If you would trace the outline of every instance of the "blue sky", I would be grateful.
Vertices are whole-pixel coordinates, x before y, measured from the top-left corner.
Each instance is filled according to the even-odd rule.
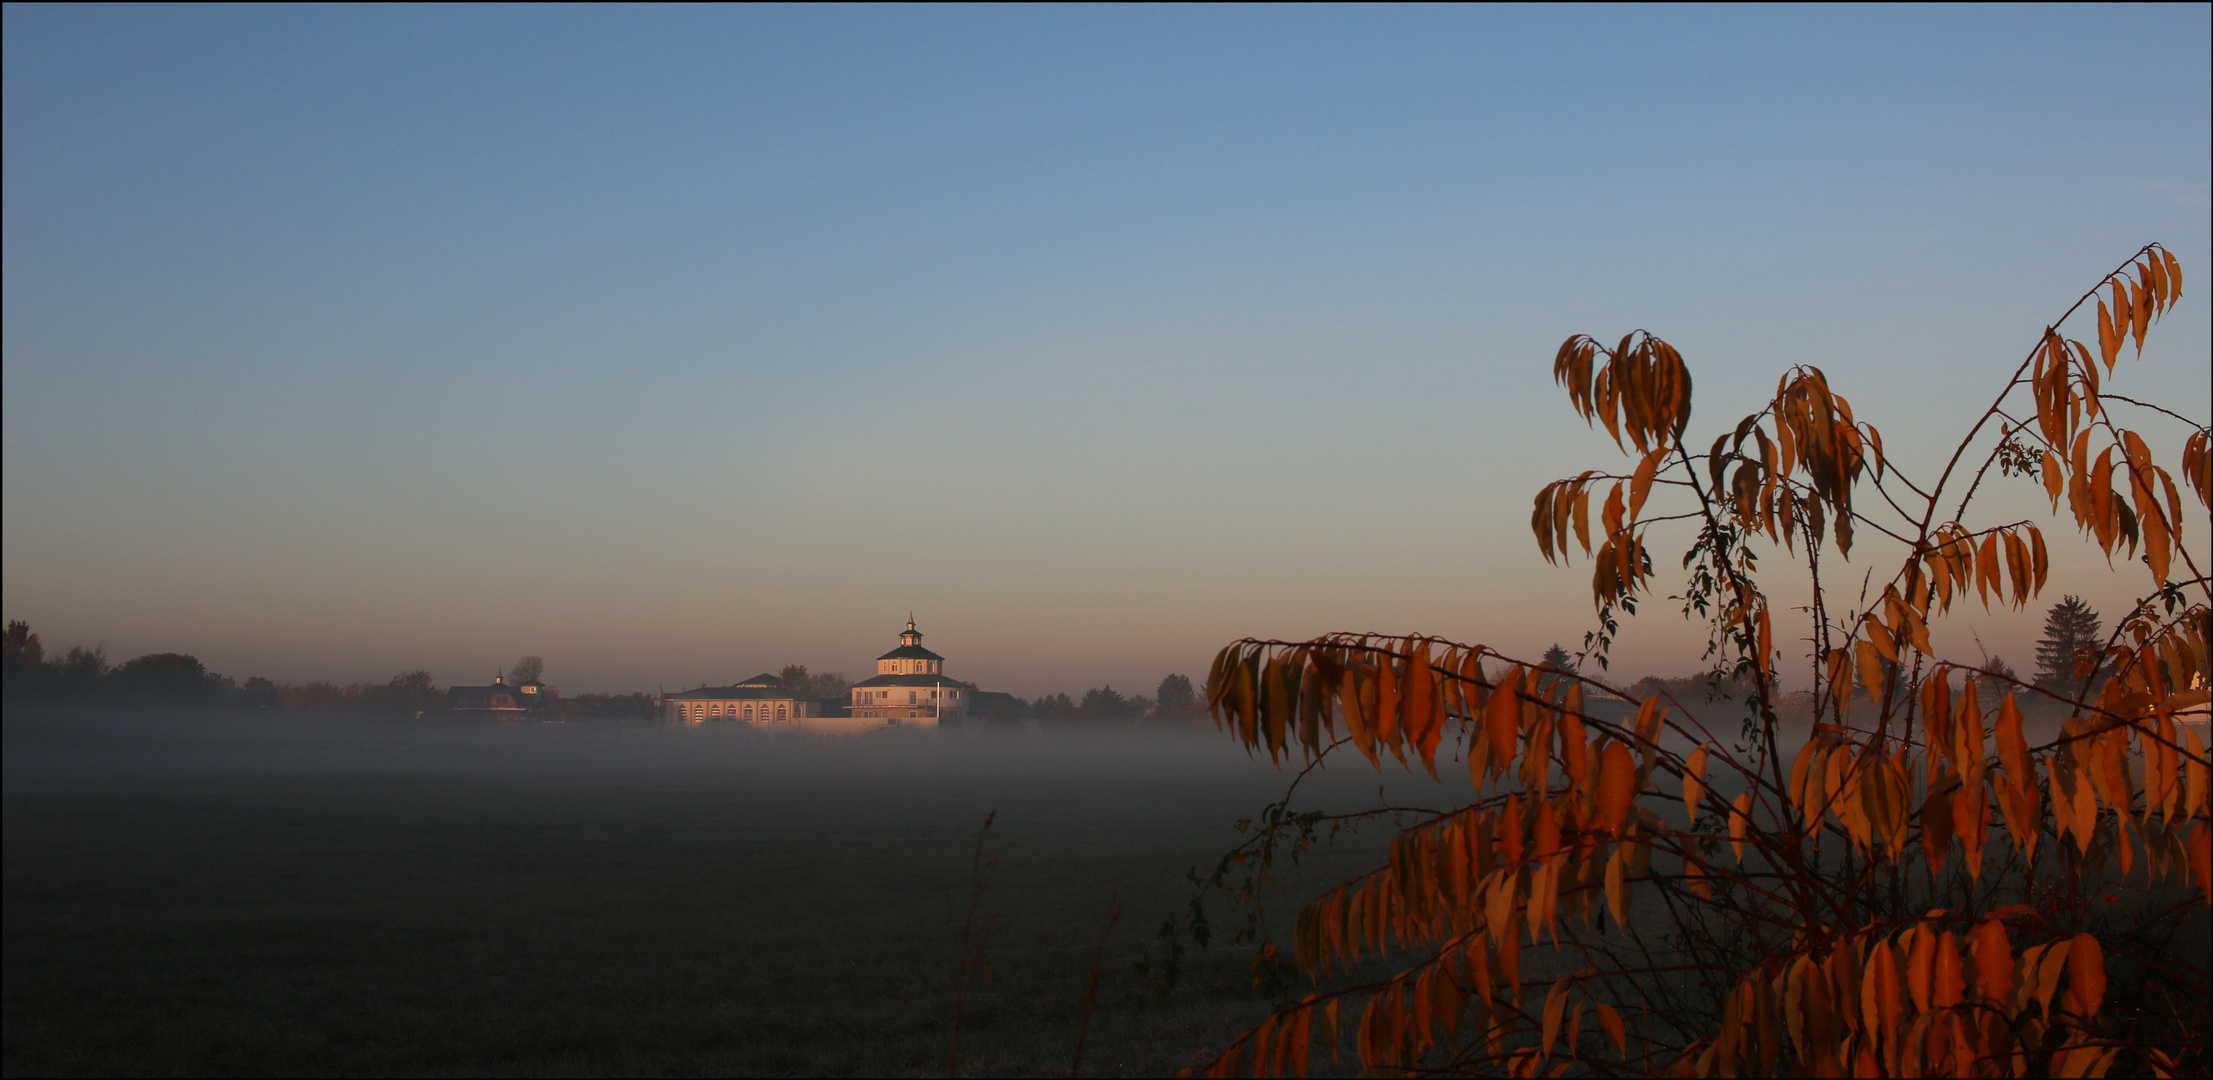
[[[859,673],[913,609],[960,676],[1021,693],[1149,685],[1239,635],[1422,629],[1531,653],[1588,627],[1587,572],[1545,567],[1527,532],[1527,500],[1546,479],[1619,460],[1568,412],[1548,365],[1563,336],[1650,328],[1685,350],[1708,432],[1754,408],[1789,363],[1818,363],[1902,454],[1936,451],[2061,309],[2136,246],[2158,239],[2209,282],[2209,8],[429,8],[6,8],[4,44],[4,608],[54,641],[105,641],[113,655],[179,648],[239,677],[372,679],[417,666],[463,682],[530,651],[570,690],[696,684],[790,662]],[[2197,286],[2121,383],[2203,420],[2208,396],[2208,309]],[[1622,668],[1675,674],[1695,666],[1697,636],[1655,611],[1622,644]],[[2021,662],[2033,616],[1978,616],[1974,631]],[[2122,591],[2075,554],[2060,582],[2113,608]]]

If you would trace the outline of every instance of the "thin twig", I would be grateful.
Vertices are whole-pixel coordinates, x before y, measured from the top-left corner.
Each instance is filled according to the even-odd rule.
[[[968,968],[973,954],[972,946],[974,923],[980,901],[982,885],[982,872],[987,866],[996,864],[996,855],[988,864],[981,858],[985,837],[997,814],[995,809],[988,812],[979,832],[972,864],[971,893],[958,965],[955,1008],[952,1026],[952,1043],[948,1076],[957,1076],[959,1056],[961,1023],[965,1002],[965,992]]]
[[[1072,1064],[1068,1075],[1072,1078],[1080,1075],[1080,1067],[1090,1019],[1094,1008],[1097,988],[1106,947],[1113,929],[1121,917],[1122,910],[1117,894],[1110,899],[1110,914],[1100,936],[1084,999]]]

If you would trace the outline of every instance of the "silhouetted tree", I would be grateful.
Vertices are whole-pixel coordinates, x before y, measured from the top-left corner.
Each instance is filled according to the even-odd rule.
[[[1188,716],[1197,714],[1198,704],[1193,684],[1187,676],[1180,674],[1170,674],[1162,679],[1156,690],[1157,712],[1164,716]]]
[[[840,672],[811,673],[806,665],[788,664],[781,669],[778,678],[781,684],[800,698],[823,699],[844,698],[850,689],[850,684]]]
[[[442,702],[431,674],[426,671],[418,670],[397,674],[384,685],[364,687],[360,695],[362,707],[373,711],[393,713],[410,713],[437,708]]]
[[[516,662],[510,673],[510,683],[518,684],[541,681],[544,670],[544,664],[541,658],[535,655],[529,655]]]
[[[37,634],[30,631],[27,623],[20,620],[7,622],[4,635],[0,635],[0,649],[10,664],[18,662],[37,664],[43,662],[43,647]]]
[[[1126,720],[1130,718],[1132,711],[1129,701],[1109,685],[1087,691],[1078,708],[1078,712],[1085,720],[1098,721]]]
[[[271,709],[280,705],[280,689],[274,682],[264,677],[256,676],[248,679],[239,689],[235,697],[236,703],[242,707],[252,709]]]
[[[2070,694],[2081,687],[2081,677],[2076,672],[2077,657],[2084,652],[2095,653],[2104,646],[2099,615],[2076,595],[2065,595],[2060,603],[2053,605],[2048,611],[2043,634],[2037,644],[2036,684],[2049,690]]]
[[[192,655],[175,653],[159,653],[140,656],[118,666],[108,676],[110,683],[126,696],[145,702],[184,705],[213,704],[226,695],[226,680],[207,671],[202,663]]]
[[[27,623],[18,620],[8,622],[4,634],[0,636],[0,663],[4,663],[4,684],[6,693],[13,695],[43,689],[49,675],[44,660],[43,646],[37,634],[30,631]]]
[[[1540,667],[1550,672],[1569,674],[1573,672],[1575,667],[1572,657],[1556,642],[1541,656]],[[1552,677],[1547,676],[1540,680],[1540,686],[1552,686],[1556,680]]]
[[[1065,693],[1040,696],[1031,703],[1031,710],[1042,719],[1052,719],[1067,716],[1074,713],[1077,707],[1075,702]]]
[[[561,705],[564,715],[613,720],[642,719],[652,715],[653,695],[639,692],[628,694],[580,694],[562,700]]]
[[[79,644],[71,647],[58,666],[55,689],[64,694],[83,695],[97,693],[109,671],[103,644],[88,650]]]
[[[1979,699],[1987,701],[2001,700],[2004,694],[2019,692],[2019,687],[2007,679],[2020,679],[2019,674],[2001,657],[1990,657],[1984,667],[1992,674],[1979,679]]]

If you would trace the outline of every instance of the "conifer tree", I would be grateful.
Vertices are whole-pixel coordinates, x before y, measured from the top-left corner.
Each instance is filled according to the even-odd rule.
[[[2077,596],[2067,595],[2048,611],[2043,634],[2037,644],[2037,664],[2036,681],[2039,686],[2054,690],[2068,690],[2080,685],[2074,664],[2079,653],[2098,651],[2103,645],[2100,616]]]

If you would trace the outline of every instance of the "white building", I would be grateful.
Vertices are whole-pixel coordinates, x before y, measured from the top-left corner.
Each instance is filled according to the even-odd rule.
[[[712,721],[739,721],[757,723],[781,723],[821,716],[824,711],[819,701],[799,697],[776,676],[765,673],[734,685],[721,687],[705,687],[663,695],[661,703],[662,720],[674,724],[694,725]]]
[[[941,721],[959,724],[975,686],[944,676],[944,658],[920,645],[922,636],[911,617],[900,637],[900,646],[878,658],[878,674],[850,688],[849,715],[854,718],[887,720],[895,724],[933,725]]]
[[[934,727],[940,723],[960,724],[975,690],[973,685],[944,675],[944,658],[920,645],[922,635],[911,616],[896,648],[877,659],[878,674],[850,688],[846,716],[837,716],[836,703],[801,697],[778,677],[765,673],[729,686],[699,688],[662,695],[659,712],[664,723],[694,726],[714,721],[796,725],[799,730],[826,732],[857,732],[884,727]]]

